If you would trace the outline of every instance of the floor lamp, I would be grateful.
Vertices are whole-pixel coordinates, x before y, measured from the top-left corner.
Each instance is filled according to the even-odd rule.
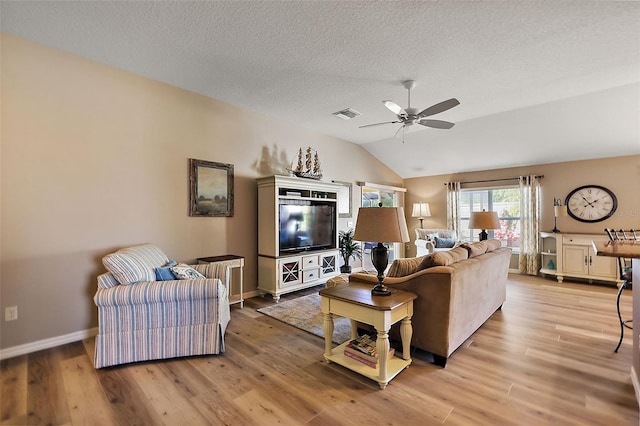
[[[501,227],[498,217],[497,212],[490,211],[490,213],[484,210],[480,212],[472,212],[471,215],[469,226],[470,229],[481,229],[479,236],[480,241],[487,240],[488,236],[486,229],[500,229]]]
[[[426,217],[430,217],[431,215],[429,207],[429,203],[413,203],[412,217],[419,219],[420,223],[420,228],[423,229],[423,219]]]
[[[363,242],[378,242],[377,246],[371,249],[371,260],[377,272],[378,283],[371,291],[372,295],[377,296],[383,296],[390,295],[391,291],[383,284],[384,272],[388,264],[389,257],[387,248],[383,243],[407,242],[410,240],[403,209],[402,207],[383,207],[380,203],[380,207],[360,208],[359,210],[354,233],[354,239]]]

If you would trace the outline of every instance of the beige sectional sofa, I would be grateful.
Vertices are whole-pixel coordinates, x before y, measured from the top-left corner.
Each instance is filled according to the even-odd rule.
[[[499,240],[490,240],[474,243],[467,243],[445,252],[439,252],[415,258],[395,259],[384,282],[388,287],[411,291],[419,296],[414,302],[414,314],[412,318],[413,332],[411,345],[434,354],[434,363],[444,367],[450,355],[499,309],[506,300],[506,287],[511,248],[502,248]],[[360,273],[349,275],[349,281],[374,284],[376,280],[376,276]],[[399,331],[397,324],[391,329],[390,338],[400,341]]]

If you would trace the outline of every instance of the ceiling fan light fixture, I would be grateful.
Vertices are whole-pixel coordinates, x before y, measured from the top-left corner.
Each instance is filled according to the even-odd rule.
[[[404,111],[399,105],[394,102],[389,100],[385,100],[384,102],[383,100],[383,105],[397,115],[404,115]]]

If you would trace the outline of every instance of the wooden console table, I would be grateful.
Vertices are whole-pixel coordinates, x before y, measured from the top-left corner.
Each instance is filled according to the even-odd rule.
[[[388,296],[371,296],[371,286],[350,283],[323,289],[319,292],[321,299],[321,308],[324,315],[325,359],[329,362],[334,362],[377,382],[381,389],[385,389],[386,385],[391,380],[405,368],[411,364],[410,351],[410,345],[412,334],[411,318],[413,314],[413,300],[417,298],[416,294],[405,291],[392,289],[392,294]],[[351,320],[351,340],[357,337],[356,321],[375,326],[377,333],[377,354],[387,354],[390,348],[388,336],[388,331],[395,322],[401,321],[402,358],[396,357],[389,359],[384,356],[379,357],[377,369],[367,366],[344,355],[344,348],[348,341],[332,350],[332,337],[334,328],[333,315],[343,316]]]
[[[229,262],[231,269],[239,268],[239,294],[234,298],[232,298],[232,281],[230,281],[229,287],[229,296],[230,304],[240,303],[240,308],[242,309],[244,304],[243,291],[243,278],[244,256],[232,255],[223,255],[199,258],[196,259],[200,263],[210,263]]]

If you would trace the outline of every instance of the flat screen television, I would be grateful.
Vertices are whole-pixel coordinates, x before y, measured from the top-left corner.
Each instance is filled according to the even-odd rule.
[[[280,254],[287,254],[313,250],[336,249],[336,213],[337,207],[335,202],[319,200],[307,200],[281,199],[279,206],[279,248]]]

